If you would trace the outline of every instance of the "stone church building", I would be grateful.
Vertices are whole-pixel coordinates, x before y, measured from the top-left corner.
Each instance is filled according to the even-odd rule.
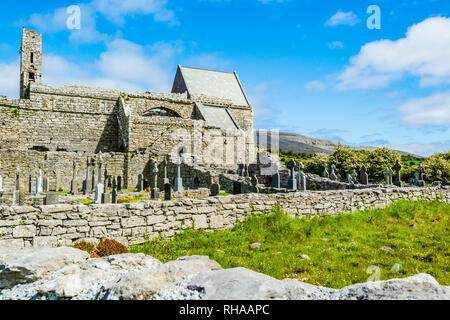
[[[35,31],[24,28],[22,37],[20,75],[20,99],[10,99],[0,95],[0,174],[3,178],[3,189],[9,194],[16,188],[16,171],[19,166],[21,183],[30,192],[35,178],[41,170],[50,181],[50,190],[69,190],[72,178],[74,160],[76,165],[75,174],[80,186],[86,177],[86,167],[90,165],[90,172],[97,176],[95,165],[100,152],[103,160],[102,175],[121,177],[124,188],[136,188],[138,174],[142,174],[151,181],[155,164],[159,167],[159,188],[163,185],[164,171],[168,171],[168,178],[172,178],[175,171],[173,164],[180,156],[183,162],[183,177],[187,186],[207,184],[214,178],[212,172],[225,174],[237,168],[238,163],[251,163],[254,159],[254,123],[253,110],[236,72],[223,72],[178,66],[171,93],[156,93],[152,92],[128,93],[109,89],[68,85],[58,88],[45,85],[45,77],[42,73],[42,36]]]

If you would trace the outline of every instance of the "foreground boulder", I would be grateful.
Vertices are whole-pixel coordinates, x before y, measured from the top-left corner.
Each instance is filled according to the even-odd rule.
[[[224,269],[216,262],[202,256],[183,257],[164,264],[152,257],[141,254],[125,254],[93,259],[85,252],[71,248],[39,248],[14,251],[0,248],[0,300],[144,300],[149,299],[182,300],[382,300],[408,299],[417,300],[442,299],[450,300],[450,289],[440,285],[431,275],[421,274],[408,278],[353,285],[340,290],[314,286],[293,279],[279,280],[244,268]]]
[[[91,256],[87,253],[73,248],[62,247],[60,248],[31,248],[19,250],[11,248],[0,248],[0,290],[20,284],[28,283],[36,281],[52,272],[59,270],[68,265],[72,265],[86,260]]]

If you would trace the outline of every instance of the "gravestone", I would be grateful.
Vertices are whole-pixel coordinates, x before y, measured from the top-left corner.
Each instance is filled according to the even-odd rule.
[[[353,179],[351,174],[348,174],[347,177],[346,183],[353,184]]]
[[[1,175],[0,176],[0,196],[2,194],[4,190],[3,189],[3,179]]]
[[[122,177],[120,176],[118,176],[117,181],[117,190],[119,193],[122,189]]]
[[[324,170],[322,176],[322,177],[327,178],[329,178],[329,174],[328,169],[327,171],[328,165],[326,164],[324,164]]]
[[[331,173],[329,177],[331,180],[336,181],[338,178],[336,174],[335,175],[335,171],[336,167],[335,164],[332,164],[331,167]]]
[[[433,186],[448,186],[450,185],[448,180],[445,176],[444,178],[436,178],[434,182],[433,181]]]
[[[17,191],[20,190],[20,168],[19,165],[16,169],[16,186],[15,190]]]
[[[89,157],[87,157],[86,164],[86,178],[84,182],[83,183],[83,195],[88,195],[91,191],[92,182],[90,179],[90,164],[91,162]]]
[[[17,167],[16,172],[16,188],[13,194],[13,206],[21,206],[20,201],[21,203],[20,181],[20,169],[21,168]]]
[[[102,182],[101,171],[102,163],[102,159],[101,152],[100,152],[98,157],[97,164],[97,183],[95,186],[95,196],[94,203],[96,204],[100,204],[102,201],[102,196],[104,192],[104,185],[100,182]]]
[[[110,204],[111,202],[111,194],[109,193],[102,193],[101,202],[103,204]]]
[[[71,184],[71,189],[70,193],[72,194],[76,194],[77,193],[77,189],[76,172],[76,163],[77,162],[73,161],[73,176]]]
[[[394,167],[396,177],[394,183],[397,187],[403,187],[403,182],[401,180],[401,172],[402,166],[399,161],[398,159]]]
[[[249,167],[246,163],[244,166],[243,175],[244,177],[248,177],[249,175]]]
[[[158,172],[159,172],[157,164],[155,162],[153,171],[154,177],[154,183],[153,187],[151,191],[151,198],[154,199],[159,199],[160,197],[158,186]]]
[[[42,187],[43,181],[42,171],[40,168],[39,173],[39,182],[38,186],[39,194],[43,192],[43,185]]]
[[[113,178],[112,187],[112,194],[111,201],[113,204],[117,204],[117,184],[116,177]]]
[[[351,175],[353,183],[356,184],[357,182],[357,177],[358,177],[357,173],[355,169],[354,168]]]
[[[213,196],[218,196],[220,193],[220,188],[219,184],[215,183],[217,184],[212,184],[210,188],[210,196],[215,197]]]
[[[47,205],[54,205],[59,204],[59,197],[60,195],[56,193],[50,193],[45,195],[44,204]]]
[[[297,190],[297,181],[295,177],[295,169],[296,163],[293,159],[288,163],[288,167],[290,171],[290,176],[288,182],[288,190],[294,191],[292,190]]]
[[[272,177],[272,188],[274,188],[279,189],[280,187],[280,174],[278,170],[277,171]]]
[[[40,181],[39,177],[36,178],[35,189],[35,195],[36,197],[40,196],[40,191],[39,184],[40,186]]]
[[[29,175],[28,180],[28,193],[32,194],[31,193],[33,192],[32,183],[32,177],[33,176]]]
[[[243,183],[239,181],[235,181],[233,184],[233,193],[234,195],[238,195],[243,193]]]
[[[304,170],[304,165],[301,161],[299,164],[298,179],[298,185],[299,183],[298,189],[301,191],[306,191],[306,175],[303,170]]]
[[[26,191],[25,185],[20,185],[19,190],[19,206],[23,206],[25,205]]]
[[[383,172],[383,174],[385,178],[386,185],[390,185],[389,170],[389,168],[386,168]]]
[[[337,181],[342,182],[342,177],[340,173],[339,173],[335,176],[337,176]]]
[[[144,189],[144,178],[143,174],[139,174],[138,177],[138,183],[137,190],[138,192],[142,192]]]
[[[164,186],[164,200],[167,201],[171,200],[171,193],[172,187],[170,183],[166,183]]]
[[[414,184],[414,185],[419,187],[423,187],[425,186],[424,175],[425,170],[422,166],[421,163],[415,173]]]
[[[363,165],[361,168],[360,183],[363,185],[368,185],[368,177],[367,168]]]
[[[179,157],[176,164],[177,168],[177,175],[175,179],[174,187],[174,191],[177,192],[183,192],[184,190],[182,177],[181,179],[181,161],[180,157]]]
[[[244,165],[239,159],[238,164],[237,175],[239,176],[243,176],[244,169]]]
[[[50,180],[47,176],[44,180],[45,184],[44,182],[44,192],[49,192],[50,190]]]
[[[393,180],[394,170],[393,172],[392,167],[391,169],[389,166],[388,171],[389,185],[393,185]]]

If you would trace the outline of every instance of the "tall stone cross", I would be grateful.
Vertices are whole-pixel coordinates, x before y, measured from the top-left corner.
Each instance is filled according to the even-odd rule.
[[[154,189],[157,189],[158,187],[158,171],[159,173],[158,167],[156,162],[155,161],[153,172],[155,176],[154,183]]]
[[[181,172],[181,159],[182,158],[178,157],[176,165],[177,165],[177,175],[175,181],[174,190],[175,192],[184,191],[183,182],[182,183]]]
[[[101,173],[102,161],[101,152],[100,152],[98,157],[97,164],[97,171],[98,169],[97,176],[97,183],[95,187],[95,196],[94,203],[97,204],[101,204],[102,200],[102,196],[104,193],[104,186],[101,182]]]
[[[288,163],[288,167],[290,170],[290,175],[288,183],[288,189],[292,191],[293,190],[297,190],[297,181],[295,177],[295,171],[296,163],[293,159]]]
[[[101,184],[101,175],[102,159],[101,152],[100,152],[98,157],[97,164],[97,171],[98,169],[97,175],[98,175],[97,179],[97,183],[100,184]]]
[[[395,175],[396,177],[394,183],[396,186],[401,187],[403,186],[403,184],[401,180],[401,172],[402,166],[399,161],[400,160],[397,160],[395,166],[394,165]]]

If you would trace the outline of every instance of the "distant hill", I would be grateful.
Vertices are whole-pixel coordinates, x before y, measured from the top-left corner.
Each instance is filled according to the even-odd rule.
[[[280,150],[287,151],[291,150],[297,153],[308,153],[306,154],[319,153],[332,154],[334,150],[338,145],[338,143],[331,141],[308,137],[302,135],[283,132],[279,132],[279,146]],[[353,147],[347,146],[352,149],[357,150],[373,150],[377,148],[372,146],[357,147]],[[398,150],[394,150],[400,154],[406,156],[410,155],[411,156],[419,158],[423,158],[422,157],[411,153]],[[260,141],[259,130],[257,130],[255,141],[259,147]],[[267,133],[268,137],[267,142],[269,148],[271,144],[271,134],[269,130]]]

